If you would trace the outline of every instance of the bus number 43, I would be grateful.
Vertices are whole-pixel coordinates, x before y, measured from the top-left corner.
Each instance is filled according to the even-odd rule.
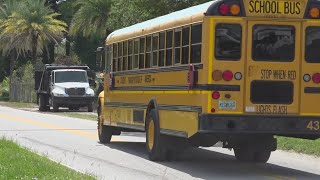
[[[307,129],[314,131],[316,131],[320,130],[320,121],[310,121],[307,126]]]

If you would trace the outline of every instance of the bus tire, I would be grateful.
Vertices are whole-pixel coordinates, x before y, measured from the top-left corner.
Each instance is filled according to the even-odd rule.
[[[238,161],[247,162],[265,163],[269,160],[271,154],[271,150],[265,149],[261,149],[248,146],[243,146],[245,147],[240,147],[234,148],[234,150],[235,156]]]
[[[40,94],[38,97],[39,109],[39,111],[43,112],[46,111],[46,104],[45,100],[44,95]]]
[[[146,146],[149,158],[152,161],[164,161],[166,158],[166,150],[165,145],[162,138],[161,139],[160,129],[160,125],[157,114],[155,109],[151,109],[149,113],[148,114],[146,121]]]
[[[110,126],[103,125],[103,120],[101,116],[101,108],[99,105],[98,109],[97,114],[98,112],[98,135],[100,143],[105,144],[109,144],[111,142],[112,134],[112,127]]]

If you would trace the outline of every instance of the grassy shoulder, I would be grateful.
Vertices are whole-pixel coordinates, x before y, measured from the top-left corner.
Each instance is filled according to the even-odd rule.
[[[76,118],[88,120],[97,120],[97,116],[98,115],[84,112],[76,112],[72,111],[72,112],[67,111],[65,112],[61,111],[59,112],[54,113],[52,112],[47,112],[45,113],[50,114],[62,116]],[[21,109],[37,109],[38,107],[37,105],[33,103],[29,103],[13,102],[0,101],[0,106],[4,106],[9,107]]]
[[[86,179],[90,180],[95,178],[94,177],[87,175],[79,173],[64,166],[59,164],[39,155],[20,147],[16,144],[11,141],[0,138],[0,179]]]
[[[278,149],[289,151],[293,151],[295,152],[307,154],[311,155],[320,156],[320,140],[309,140],[294,138],[281,137],[277,137],[278,141]]]

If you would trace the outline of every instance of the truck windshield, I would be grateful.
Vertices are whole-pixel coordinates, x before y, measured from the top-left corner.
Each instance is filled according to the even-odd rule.
[[[85,71],[65,71],[61,72],[56,72],[55,75],[55,83],[59,83],[76,82],[88,82],[87,78],[86,73]]]

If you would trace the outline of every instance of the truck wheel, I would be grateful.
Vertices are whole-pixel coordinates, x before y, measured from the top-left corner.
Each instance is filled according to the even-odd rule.
[[[88,112],[93,112],[93,103],[89,103],[88,106]]]
[[[103,125],[103,120],[101,114],[101,109],[99,106],[98,111],[98,135],[100,143],[105,144],[109,144],[111,140],[112,136],[112,127],[110,126]]]
[[[39,109],[39,111],[43,112],[46,111],[46,105],[44,95],[40,94],[38,97]]]
[[[52,103],[53,108],[53,112],[58,112],[59,111],[59,107],[57,103],[54,102],[54,99]]]
[[[152,161],[164,161],[166,158],[166,149],[162,138],[161,137],[160,130],[160,126],[158,118],[154,109],[152,109],[149,113],[147,118],[146,121],[146,147],[148,152],[149,158]]]

